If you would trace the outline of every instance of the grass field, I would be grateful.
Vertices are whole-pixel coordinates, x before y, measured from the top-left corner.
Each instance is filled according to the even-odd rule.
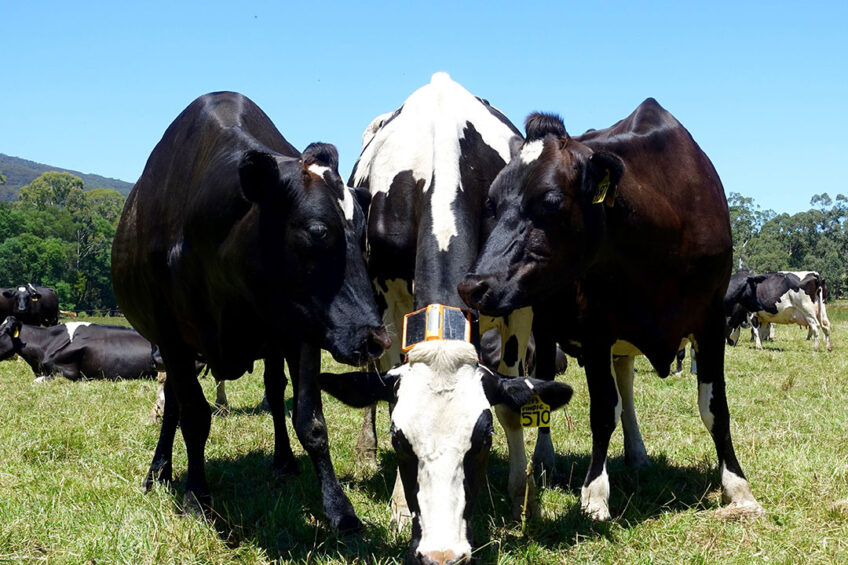
[[[569,430],[562,412],[554,415],[554,443],[558,453],[557,474],[542,495],[543,517],[531,523],[525,535],[511,518],[506,496],[507,464],[504,436],[497,425],[487,484],[478,500],[474,530],[481,563],[847,563],[848,555],[848,306],[830,306],[835,350],[814,354],[803,329],[778,326],[776,341],[757,352],[747,340],[728,350],[726,362],[732,433],[740,461],[768,517],[750,522],[726,522],[714,516],[720,497],[714,446],[698,416],[695,378],[689,374],[660,380],[643,359],[637,359],[637,411],[652,467],[635,473],[624,466],[620,427],[614,434],[609,461],[612,521],[601,525],[581,517],[578,490],[587,468],[591,442],[588,424],[588,398],[583,372],[572,362],[563,378],[576,389],[568,411],[575,429]],[[185,469],[185,455],[180,436],[175,451],[175,493],[161,487],[146,495],[138,487],[151,459],[159,428],[146,422],[157,384],[151,381],[71,382],[63,379],[37,384],[24,361],[0,363],[0,563],[263,563],[273,561],[303,563],[402,563],[409,532],[396,533],[390,526],[388,503],[395,474],[385,407],[380,409],[381,471],[357,478],[352,453],[361,413],[325,398],[325,411],[336,470],[366,528],[362,536],[339,538],[325,526],[314,469],[295,438],[292,443],[303,472],[294,479],[278,483],[271,474],[272,426],[270,415],[257,408],[262,397],[262,367],[229,386],[232,415],[214,418],[207,448],[207,467],[217,519],[212,523],[181,515],[178,509]],[[211,400],[214,382],[206,378],[202,383]],[[342,370],[327,357],[324,369]]]

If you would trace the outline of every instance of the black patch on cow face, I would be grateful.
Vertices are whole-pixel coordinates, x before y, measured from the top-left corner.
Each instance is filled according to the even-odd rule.
[[[466,500],[465,510],[463,515],[468,525],[467,538],[473,547],[473,542],[471,534],[471,518],[476,498],[484,478],[488,463],[488,459],[492,444],[493,424],[491,410],[484,410],[479,416],[472,433],[470,448],[463,459],[464,477],[464,488]]]
[[[410,443],[406,438],[401,430],[397,429],[393,423],[390,430],[393,447],[397,456],[398,470],[400,474],[408,507],[415,515],[420,512],[418,504],[418,458],[415,454]],[[420,540],[420,528],[418,538]]]

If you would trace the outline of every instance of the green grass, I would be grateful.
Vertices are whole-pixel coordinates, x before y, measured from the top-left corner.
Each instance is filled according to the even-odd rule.
[[[721,505],[714,447],[698,416],[695,378],[687,374],[660,380],[643,359],[637,360],[637,411],[652,467],[635,473],[624,466],[620,427],[612,438],[610,464],[612,522],[600,525],[584,518],[579,511],[579,488],[587,468],[590,445],[587,392],[583,372],[572,362],[564,378],[576,391],[567,412],[575,426],[570,431],[561,412],[553,417],[558,474],[542,495],[543,514],[522,537],[520,526],[511,520],[506,492],[507,466],[504,436],[497,425],[487,484],[478,500],[474,529],[482,563],[848,563],[848,354],[848,307],[830,306],[835,351],[814,354],[803,329],[779,325],[776,340],[757,352],[747,340],[728,350],[726,364],[733,433],[737,454],[767,517],[751,522],[723,522],[712,512]],[[270,561],[321,563],[401,563],[409,533],[390,528],[388,504],[395,475],[395,459],[388,440],[387,409],[380,408],[381,471],[363,478],[355,476],[353,448],[361,414],[325,397],[325,410],[336,471],[366,527],[362,536],[338,538],[322,520],[320,495],[310,461],[294,438],[293,447],[303,469],[299,476],[281,483],[271,476],[272,428],[270,416],[257,407],[262,396],[262,367],[229,386],[232,415],[214,418],[207,450],[207,469],[218,519],[211,523],[181,515],[178,509],[186,462],[180,437],[175,450],[176,492],[161,487],[146,495],[139,488],[158,436],[158,427],[145,424],[155,392],[155,381],[34,383],[29,367],[19,360],[0,363],[0,563],[265,563]],[[202,380],[209,399],[214,395],[212,379]],[[342,370],[327,357],[325,369]],[[120,324],[121,319],[105,318],[95,321]]]

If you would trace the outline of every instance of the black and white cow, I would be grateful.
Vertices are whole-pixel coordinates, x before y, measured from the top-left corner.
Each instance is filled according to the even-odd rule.
[[[398,110],[375,118],[363,133],[363,148],[349,180],[350,185],[367,189],[371,196],[367,233],[369,253],[368,267],[383,309],[383,320],[393,334],[392,347],[381,360],[381,369],[385,371],[401,362],[399,331],[404,315],[432,303],[465,307],[455,287],[475,261],[485,235],[484,204],[489,185],[509,158],[509,140],[520,137],[519,131],[499,110],[453,81],[446,73],[435,73],[430,83],[413,92]],[[501,338],[499,372],[513,377],[525,373],[524,361],[532,320],[530,308],[502,317],[481,319],[480,334],[496,327]],[[521,424],[508,410],[497,408],[498,416],[507,434],[510,454],[509,490],[513,499],[515,516],[520,514],[524,498],[526,459]],[[357,451],[374,460],[377,446],[373,407],[367,411]],[[396,481],[393,499],[393,515],[399,522],[408,517],[400,481]],[[549,436],[545,436],[539,449],[554,457]]]
[[[0,303],[0,317],[14,316],[23,323],[45,326],[52,326],[58,322],[59,310],[59,302],[57,293],[52,288],[28,284],[12,288],[5,288],[0,291],[1,298]]]
[[[391,415],[391,434],[403,487],[413,518],[410,561],[424,565],[463,563],[471,557],[472,543],[470,520],[480,486],[484,483],[488,457],[492,440],[492,418],[490,406],[500,407],[518,417],[518,411],[535,393],[554,410],[569,402],[572,391],[568,384],[517,377],[504,377],[478,364],[478,354],[472,345],[463,341],[438,340],[419,343],[408,353],[408,362],[382,374],[360,372],[344,374],[321,374],[321,388],[352,406],[365,406],[377,400],[396,403]]]
[[[209,507],[210,495],[204,468],[204,451],[212,417],[194,370],[198,356],[207,363],[216,379],[233,380],[252,368],[255,359],[265,358],[265,384],[275,427],[274,470],[285,475],[298,468],[286,432],[284,390],[287,383],[283,367],[287,362],[294,387],[293,427],[316,469],[325,512],[331,526],[345,532],[362,527],[333,470],[317,378],[322,346],[343,362],[360,364],[380,355],[390,344],[375,303],[363,256],[365,216],[337,172],[338,155],[334,145],[310,144],[302,154],[286,141],[264,112],[246,97],[230,91],[203,95],[188,106],[166,130],[125,203],[112,248],[112,275],[116,300],[131,324],[159,347],[167,370],[165,411],[159,440],[145,484],[171,480],[173,442],[178,422],[185,442],[188,458],[185,502],[189,510],[199,512]]]
[[[827,350],[831,351],[830,324],[824,308],[821,277],[816,274],[806,274],[802,279],[793,273],[767,273],[748,277],[746,281],[750,289],[747,294],[753,293],[759,303],[759,308],[736,301],[734,313],[728,322],[729,331],[738,333],[738,328],[747,313],[753,313],[761,325],[766,326],[771,323],[780,324],[797,324],[809,327],[813,337],[813,349],[818,352],[820,345],[819,328],[824,333]],[[760,334],[755,332],[756,349],[762,349]]]
[[[666,375],[683,338],[695,344],[698,356],[698,397],[701,417],[715,443],[721,474],[723,500],[731,505],[722,514],[762,514],[736,457],[731,439],[724,376],[725,315],[722,302],[730,274],[732,247],[728,208],[720,180],[711,163],[683,126],[653,99],[647,99],[627,118],[610,127],[571,138],[559,117],[535,113],[526,119],[526,142],[514,145],[511,160],[491,185],[487,207],[495,226],[473,268],[459,288],[468,305],[492,316],[530,305],[547,318],[545,325],[560,344],[578,343],[581,347],[591,402],[590,415],[593,443],[589,469],[581,491],[581,507],[591,518],[609,520],[609,481],[606,464],[610,436],[621,419],[625,438],[625,462],[635,466],[649,462],[639,431],[633,400],[633,367],[635,355],[644,354],[661,377]]]
[[[102,325],[85,322],[72,322],[44,328],[23,323],[11,315],[0,326],[0,360],[6,360],[17,354],[30,366],[39,381],[60,375],[72,380],[85,379],[131,379],[155,377],[162,368],[161,361],[150,342],[133,329],[121,326]]]

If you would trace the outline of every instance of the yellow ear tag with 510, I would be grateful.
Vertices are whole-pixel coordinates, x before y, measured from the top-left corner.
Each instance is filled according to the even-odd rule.
[[[604,201],[606,197],[610,184],[610,172],[611,171],[607,170],[604,177],[598,185],[597,190],[594,197],[592,201],[594,204],[598,204]]]
[[[538,395],[533,395],[529,401],[521,407],[521,421],[522,427],[541,427],[545,428],[550,427],[550,421],[551,413],[550,406],[542,401]]]

